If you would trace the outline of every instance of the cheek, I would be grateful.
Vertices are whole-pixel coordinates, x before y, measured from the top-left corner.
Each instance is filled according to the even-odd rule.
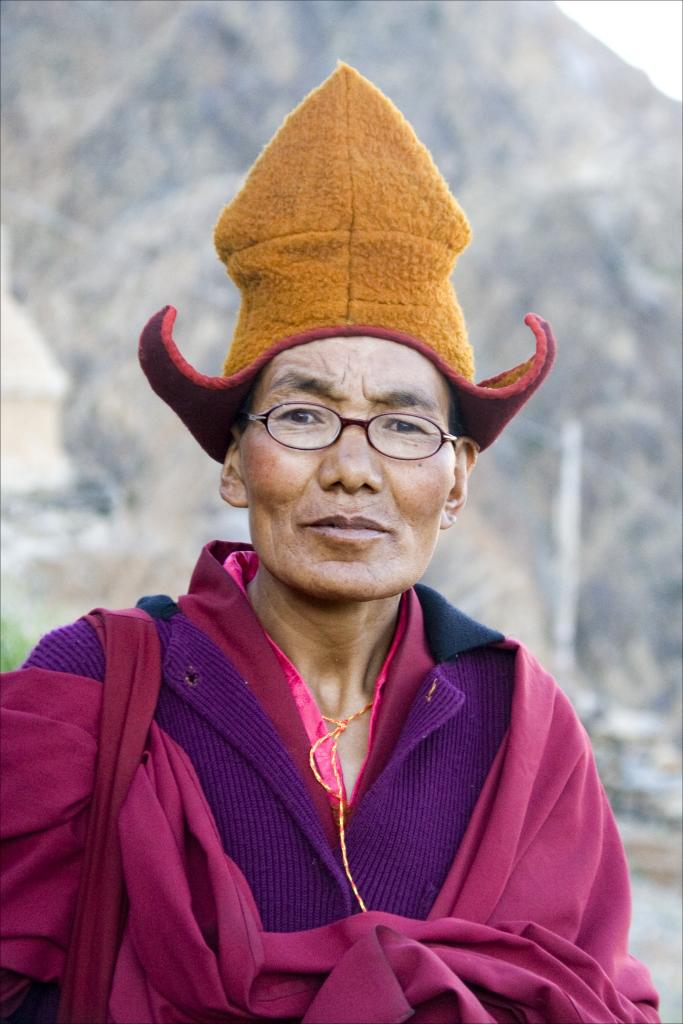
[[[450,460],[443,459],[443,464],[430,465],[426,462],[416,464],[410,479],[402,479],[399,486],[393,490],[397,497],[397,505],[403,519],[407,524],[428,533],[432,527],[436,530],[440,521],[440,516],[453,485],[453,469]]]
[[[300,453],[290,452],[281,446],[273,447],[275,443],[266,437],[252,442],[246,446],[243,454],[244,478],[251,517],[269,516],[285,510],[293,504],[305,489],[310,475],[306,470],[305,460],[299,457]]]

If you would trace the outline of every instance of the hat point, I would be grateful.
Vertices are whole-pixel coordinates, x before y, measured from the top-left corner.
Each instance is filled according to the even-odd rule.
[[[339,74],[351,72],[353,73],[360,74],[353,66],[349,64],[345,61],[342,58],[337,59],[335,70],[332,74]]]
[[[381,96],[383,100],[393,108],[394,104],[381,91],[372,81],[365,76],[355,67],[340,58],[338,59],[334,70],[313,92],[317,92],[317,89],[324,89],[328,83],[341,79],[345,79],[347,84],[354,82],[373,93]]]

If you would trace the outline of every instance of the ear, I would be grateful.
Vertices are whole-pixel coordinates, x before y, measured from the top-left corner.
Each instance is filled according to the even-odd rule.
[[[441,513],[440,530],[447,530],[456,522],[457,516],[464,507],[467,502],[469,477],[476,463],[478,450],[476,444],[467,437],[459,437],[455,444],[455,460],[453,485],[449,493]]]
[[[221,474],[219,492],[224,501],[236,508],[248,508],[248,498],[246,486],[244,481],[240,447],[241,433],[233,427],[231,441],[227,450]]]

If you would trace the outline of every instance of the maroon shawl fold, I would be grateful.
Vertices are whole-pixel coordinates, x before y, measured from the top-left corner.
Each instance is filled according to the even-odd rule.
[[[125,920],[124,884],[117,826],[120,811],[144,750],[162,682],[160,646],[154,621],[143,611],[132,609],[115,612],[98,609],[87,617],[98,634],[105,656],[106,671],[101,708],[95,778],[81,875],[68,951],[61,983],[58,1024],[89,1024],[105,1020],[114,967]]]
[[[657,997],[647,970],[626,952],[630,909],[628,878],[621,842],[595,768],[588,740],[563,693],[520,644],[506,643],[517,652],[511,723],[449,874],[426,922],[371,910],[311,931],[284,934],[264,932],[245,877],[222,850],[216,827],[189,758],[165,733],[153,724],[146,753],[129,790],[119,817],[119,840],[129,907],[109,999],[109,1020],[117,1024],[282,1019],[316,1022],[522,1022],[657,1022]],[[10,674],[6,688],[8,780],[2,826],[7,833],[2,965],[12,971],[45,981],[61,980],[90,797],[101,686],[91,680],[36,669]],[[41,758],[26,758],[26,751],[41,749]]]

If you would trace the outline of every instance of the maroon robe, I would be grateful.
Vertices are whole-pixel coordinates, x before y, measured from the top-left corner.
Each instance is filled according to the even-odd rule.
[[[511,722],[447,878],[426,922],[372,910],[305,932],[265,933],[245,877],[223,851],[213,818],[187,755],[154,724],[147,754],[128,793],[118,824],[130,908],[109,1002],[110,1019],[118,1023],[298,1019],[308,1022],[529,1022],[657,1022],[657,997],[646,969],[626,952],[630,905],[627,869],[619,836],[595,769],[588,739],[564,695],[523,646],[509,640],[504,645],[517,652]],[[93,679],[31,668],[6,680],[6,706],[11,725],[4,738],[9,767],[2,826],[12,839],[3,922],[3,967],[44,980],[60,977],[92,783],[101,688]],[[26,749],[41,751],[28,761]]]

